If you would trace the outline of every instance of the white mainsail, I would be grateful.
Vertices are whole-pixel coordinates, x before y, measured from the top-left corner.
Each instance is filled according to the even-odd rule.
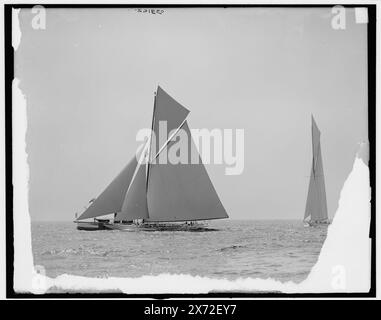
[[[313,156],[312,163],[309,186],[304,219],[305,220],[310,216],[310,220],[315,222],[324,221],[328,219],[327,205],[326,196],[324,176],[322,157],[321,153],[320,136],[320,132],[312,115],[312,142]]]
[[[148,187],[147,197],[149,216],[148,221],[176,221],[199,220],[229,218],[214,188],[200,157],[198,163],[191,163],[191,149],[196,150],[187,122],[185,122],[181,128],[187,134],[188,140],[188,160],[186,164],[181,163],[173,164],[168,161],[164,164],[158,163],[151,165]],[[165,148],[162,152],[168,152],[175,142],[172,140]]]

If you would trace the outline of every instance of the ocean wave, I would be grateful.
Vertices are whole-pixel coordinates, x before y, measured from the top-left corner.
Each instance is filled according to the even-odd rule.
[[[231,245],[233,246],[224,247],[217,250],[220,251],[225,251],[239,249],[245,248],[248,246],[246,245]]]
[[[47,256],[62,256],[79,255],[83,255],[102,256],[103,257],[111,255],[117,255],[121,253],[121,250],[113,249],[102,250],[98,249],[90,248],[85,248],[79,247],[81,248],[77,248],[55,249],[47,250],[43,252],[42,251],[42,255]]]

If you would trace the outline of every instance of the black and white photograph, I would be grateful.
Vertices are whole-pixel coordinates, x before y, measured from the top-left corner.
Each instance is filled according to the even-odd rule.
[[[5,95],[6,211],[2,219],[7,241],[7,297],[97,297],[182,297],[270,297],[300,296],[376,297],[375,183],[376,67],[376,4],[266,5],[119,4],[30,4],[5,4]],[[234,315],[233,306],[224,305],[218,312]],[[144,310],[145,315],[161,314],[153,305]],[[173,309],[172,317],[184,310]]]

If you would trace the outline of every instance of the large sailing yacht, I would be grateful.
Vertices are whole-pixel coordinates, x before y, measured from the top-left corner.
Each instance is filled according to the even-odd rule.
[[[105,229],[127,229],[136,228],[144,230],[193,230],[203,226],[195,221],[229,218],[216,192],[198,153],[197,152],[198,162],[194,163],[189,159],[197,149],[193,141],[186,118],[190,112],[170,96],[159,86],[155,97],[152,124],[152,132],[151,137],[141,151],[134,155],[128,164],[106,188],[75,221],[78,229],[84,230]],[[173,164],[171,162],[161,163],[158,157],[167,156],[170,150],[180,136],[180,130],[188,136],[188,162]],[[166,122],[167,132],[172,133],[164,142],[159,140],[159,126],[162,121]],[[106,219],[100,220],[98,217],[114,213],[114,219]],[[85,219],[95,219],[86,223]],[[157,139],[152,139],[153,133]]]

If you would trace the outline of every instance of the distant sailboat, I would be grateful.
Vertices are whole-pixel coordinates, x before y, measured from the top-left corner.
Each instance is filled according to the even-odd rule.
[[[159,137],[159,121],[166,121],[168,133],[174,130],[174,134],[165,141],[159,141],[160,139],[150,139],[138,155],[134,156],[122,171],[76,220],[78,229],[92,230],[95,224],[101,229],[126,229],[138,227],[145,230],[159,229],[172,230],[195,229],[201,226],[195,220],[204,220],[229,218],[216,192],[199,155],[198,164],[190,161],[185,164],[160,163],[157,158],[168,152],[178,137],[180,128],[188,135],[188,148],[194,152],[195,148],[186,119],[190,111],[169,96],[159,85],[155,98],[152,125],[152,131],[156,138]],[[91,222],[82,222],[82,220],[99,217],[108,214],[114,214],[114,221],[108,220],[95,220]],[[143,157],[146,161],[137,161]]]
[[[312,147],[313,155],[310,179],[307,199],[304,217],[304,221],[307,225],[312,226],[322,224],[329,224],[327,208],[325,185],[320,140],[320,132],[314,119],[311,114],[312,126]]]

